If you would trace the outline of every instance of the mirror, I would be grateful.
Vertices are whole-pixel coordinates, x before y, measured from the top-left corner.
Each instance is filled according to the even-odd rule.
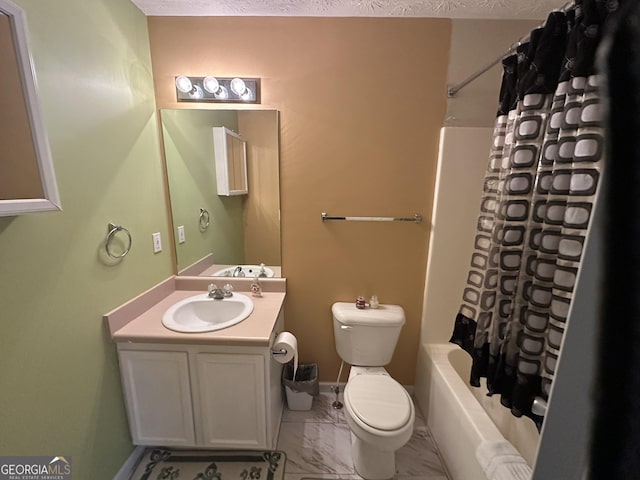
[[[14,215],[31,212],[60,209],[60,201],[46,132],[43,122],[37,95],[35,77],[28,40],[28,33],[24,11],[8,0],[0,0],[0,58],[2,62],[0,73],[0,148],[0,216]]]
[[[279,116],[276,110],[226,110],[162,109],[161,116],[164,150],[176,249],[177,269],[178,275],[223,276],[254,276],[263,273],[267,276],[281,277],[279,165]],[[248,195],[218,196],[215,165],[213,128],[222,126],[239,134],[246,142]],[[260,264],[265,264],[263,272]]]

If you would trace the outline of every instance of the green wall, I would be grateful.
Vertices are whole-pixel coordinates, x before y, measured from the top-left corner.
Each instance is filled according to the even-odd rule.
[[[0,218],[0,455],[65,455],[73,458],[74,479],[111,479],[132,450],[121,391],[115,347],[109,340],[101,315],[173,274],[172,270],[157,124],[154,99],[146,17],[127,0],[12,0],[26,10],[39,89],[64,211]],[[109,221],[130,229],[134,245],[129,255],[116,265],[105,261],[103,245]],[[161,232],[165,249],[153,255],[151,233]]]
[[[161,111],[165,151],[174,226],[185,226],[185,242],[179,245],[176,231],[176,242],[178,270],[185,268],[212,252],[216,264],[243,264],[244,260],[243,196],[233,196],[229,197],[217,195],[212,126],[223,126],[238,132],[237,112],[183,109],[179,110],[166,109]],[[200,208],[205,208],[210,214],[210,227],[202,232],[198,224]]]

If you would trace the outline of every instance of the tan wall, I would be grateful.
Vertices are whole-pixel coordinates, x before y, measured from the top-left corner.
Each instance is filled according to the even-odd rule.
[[[177,108],[173,79],[176,74],[262,77],[262,104],[281,111],[281,200],[283,275],[287,278],[286,325],[298,338],[302,362],[318,362],[321,380],[335,380],[340,362],[335,350],[330,307],[334,301],[353,301],[358,294],[378,294],[382,303],[401,304],[408,316],[389,371],[402,383],[413,384],[420,325],[439,130],[445,113],[445,87],[451,22],[437,19],[312,18],[149,17],[149,28],[157,108]],[[426,218],[422,224],[342,222],[321,222],[321,212],[337,215],[376,216],[410,216],[419,211]],[[394,87],[401,82],[405,90]]]
[[[244,203],[244,248],[246,262],[264,263],[268,265],[281,265],[280,196],[279,188],[272,188],[279,185],[279,135],[273,135],[274,131],[278,131],[278,114],[272,111],[253,111],[249,113],[240,111],[238,115],[238,131],[247,141],[247,161],[249,192]]]

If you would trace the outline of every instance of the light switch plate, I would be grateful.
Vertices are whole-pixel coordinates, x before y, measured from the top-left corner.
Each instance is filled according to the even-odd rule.
[[[178,235],[178,242],[181,244],[185,242],[185,235],[184,226],[179,226],[177,227]]]
[[[153,249],[154,253],[158,253],[162,251],[161,233],[157,232],[152,234],[153,242]]]

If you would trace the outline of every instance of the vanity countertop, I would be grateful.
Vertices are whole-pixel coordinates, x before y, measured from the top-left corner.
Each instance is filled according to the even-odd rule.
[[[246,320],[227,328],[211,332],[191,333],[176,332],[164,327],[161,321],[164,313],[170,306],[183,299],[206,292],[206,289],[172,289],[163,284],[155,288],[163,287],[164,295],[158,292],[150,291],[133,300],[104,316],[111,332],[111,339],[117,343],[131,342],[138,343],[165,343],[256,346],[268,345],[274,327],[284,303],[285,293],[277,291],[263,292],[261,297],[254,297],[248,292],[236,289],[237,293],[245,294],[253,300],[254,306],[253,312]],[[149,294],[156,296],[149,301]]]

